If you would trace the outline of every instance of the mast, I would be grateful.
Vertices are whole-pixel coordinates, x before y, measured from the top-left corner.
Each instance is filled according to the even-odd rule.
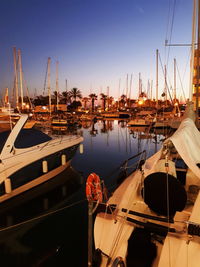
[[[109,96],[109,86],[107,86],[107,107],[109,111],[109,101],[110,103]]]
[[[69,95],[68,92],[68,81],[66,78],[65,82],[66,88],[66,103],[67,107],[70,101]]]
[[[65,80],[66,82],[66,93],[68,89],[67,79]]]
[[[165,91],[165,97],[164,95],[165,99],[167,105],[167,69],[165,64],[164,68],[164,72],[165,82],[165,89],[164,93]]]
[[[139,97],[140,97],[142,90],[142,89],[141,86],[142,88],[141,83],[141,73],[139,73]]]
[[[8,88],[6,88],[4,99],[4,105],[6,108],[9,104],[9,99],[8,92]]]
[[[196,4],[196,0],[193,0],[193,13],[192,30],[192,41],[191,52],[190,69],[190,85],[189,96],[189,100],[192,101],[193,99],[193,82],[195,85],[193,78],[194,80],[194,59],[195,49],[196,33],[196,11],[197,13]]]
[[[50,67],[51,59],[52,58],[48,57],[48,65],[47,69],[48,81],[48,88],[49,102],[49,112],[51,118],[51,94],[50,79]]]
[[[197,32],[198,30],[197,35],[197,76],[196,93],[196,112],[198,117],[199,98],[199,90],[200,80],[199,82],[200,74],[200,69],[199,71],[200,66],[199,61],[200,57],[199,52],[200,54],[200,0],[198,0],[198,27]]]
[[[26,90],[29,103],[31,111],[33,107],[32,108],[31,98],[30,100],[30,95],[28,87],[26,87]]]
[[[176,102],[176,60],[174,57],[174,102]]]
[[[121,82],[121,78],[119,78],[118,92],[118,100],[120,98],[120,94]]]
[[[121,78],[119,78],[119,82],[118,91],[118,108],[119,110],[119,106],[120,96],[120,92],[121,82]]]
[[[128,75],[127,73],[126,82],[126,100],[128,97]]]
[[[22,75],[23,77],[22,70],[22,66],[21,55],[21,51],[22,50],[18,49],[18,53],[19,69],[20,82],[20,86],[21,102],[21,107],[22,111],[24,109],[23,94],[23,79]]]
[[[156,108],[158,108],[158,48],[156,51]]]
[[[150,83],[148,78],[147,85],[147,95],[146,93],[147,99],[150,99],[151,98],[150,93]]]
[[[131,96],[132,82],[132,77],[133,75],[131,73],[130,81],[130,85],[129,98],[129,107],[130,109]]]
[[[14,85],[16,100],[16,106],[17,110],[19,107],[19,103],[18,88],[18,77],[17,70],[17,66],[16,57],[17,59],[16,52],[16,47],[13,47],[14,64]]]
[[[58,109],[59,96],[59,92],[58,79],[58,63],[60,62],[56,61],[56,99],[57,111]]]

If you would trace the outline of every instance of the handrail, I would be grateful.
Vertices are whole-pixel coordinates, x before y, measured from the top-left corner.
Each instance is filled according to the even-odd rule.
[[[146,159],[146,150],[142,150],[144,151],[140,152],[137,154],[131,157],[126,160],[121,164],[121,168],[124,168],[125,170],[132,167],[136,167],[135,168],[134,170],[140,168],[144,163]],[[133,159],[142,155],[144,154],[144,157],[141,157],[139,161],[135,164],[132,166],[128,167],[128,162]]]
[[[137,154],[129,158],[122,163],[121,166],[125,165],[128,161],[133,159],[143,154],[145,154],[145,160],[146,158],[146,150],[142,150],[144,151],[140,152]]]

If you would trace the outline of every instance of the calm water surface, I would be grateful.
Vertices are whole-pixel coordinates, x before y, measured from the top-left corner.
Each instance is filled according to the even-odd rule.
[[[95,123],[85,122],[74,132],[81,132],[84,138],[83,147],[83,154],[78,150],[71,163],[71,167],[51,181],[40,186],[1,206],[0,229],[0,257],[2,266],[27,266],[57,266],[83,267],[87,266],[87,203],[85,193],[85,183],[88,176],[91,172],[95,172],[103,179],[108,190],[112,191],[116,188],[121,172],[120,166],[125,160],[146,149],[148,156],[156,152],[162,143],[164,136],[159,132],[155,135],[142,132],[146,129],[128,128],[125,121],[109,120],[107,121],[99,121]],[[57,128],[51,131],[51,135],[60,135],[70,131],[73,133],[74,129],[70,129],[60,132]]]

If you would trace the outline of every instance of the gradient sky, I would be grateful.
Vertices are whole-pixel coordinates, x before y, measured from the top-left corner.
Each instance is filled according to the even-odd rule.
[[[188,95],[189,47],[171,47],[168,58],[169,47],[164,46],[165,38],[171,39],[171,43],[191,44],[192,0],[0,0],[0,86],[2,95],[7,86],[12,91],[14,78],[13,61],[13,45],[17,49],[21,49],[24,78],[29,89],[32,94],[36,91],[38,95],[43,93],[44,83],[48,57],[51,57],[51,83],[52,91],[55,91],[56,61],[59,61],[59,83],[60,91],[66,90],[66,78],[68,82],[68,90],[77,86],[86,97],[91,93],[107,93],[107,85],[110,89],[109,94],[117,97],[126,92],[126,74],[133,75],[133,80],[131,97],[136,97],[138,93],[138,76],[140,71],[144,88],[146,88],[148,79],[153,81],[153,89],[155,93],[156,73],[156,49],[159,49],[162,65],[167,64],[169,79],[169,86],[173,85],[173,59],[176,58],[181,80],[177,75],[177,91],[181,92],[180,80],[183,85],[186,95]],[[164,90],[164,76],[160,64],[159,69],[159,95]],[[119,92],[119,79],[121,79],[121,84]],[[174,14],[172,8],[175,4]]]

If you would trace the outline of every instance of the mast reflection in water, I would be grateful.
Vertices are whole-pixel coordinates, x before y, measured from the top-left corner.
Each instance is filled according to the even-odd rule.
[[[2,266],[54,266],[87,267],[87,203],[85,195],[85,183],[88,175],[92,172],[97,173],[104,182],[109,192],[113,191],[117,186],[121,172],[120,165],[128,158],[144,150],[148,150],[147,156],[149,156],[158,150],[164,136],[153,133],[149,133],[148,129],[128,128],[125,121],[107,120],[94,123],[89,121],[82,122],[82,126],[58,129],[58,128],[51,129],[52,135],[73,133],[82,131],[84,139],[83,146],[84,144],[83,155],[78,151],[73,159],[69,168],[64,172],[50,181],[39,186],[10,201],[3,204],[0,209],[0,257]]]

